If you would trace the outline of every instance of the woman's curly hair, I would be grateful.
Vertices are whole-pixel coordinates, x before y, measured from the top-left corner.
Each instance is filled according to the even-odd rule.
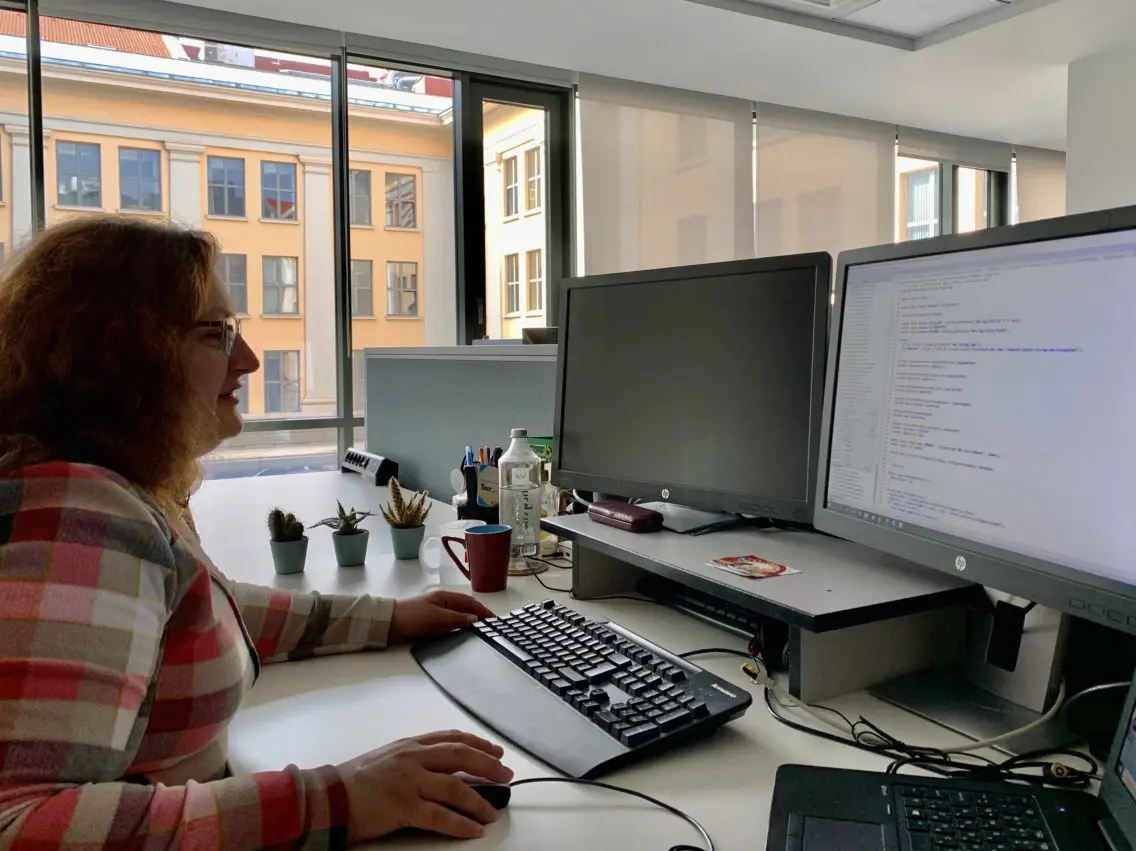
[[[198,477],[197,457],[208,448],[208,436],[215,427],[215,412],[196,395],[187,378],[188,341],[210,295],[218,247],[212,237],[200,231],[124,217],[98,216],[73,219],[46,229],[0,275],[0,477],[29,464],[58,460],[104,466],[148,491],[167,512],[178,512]]]

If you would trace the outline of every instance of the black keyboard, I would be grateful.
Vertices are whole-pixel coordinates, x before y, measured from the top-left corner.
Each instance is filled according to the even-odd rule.
[[[469,630],[416,646],[412,652],[425,671],[451,698],[494,730],[571,777],[594,776],[650,751],[667,747],[712,729],[743,714],[753,700],[749,692],[678,657],[612,622],[591,619],[550,599],[477,623]]]
[[[1029,794],[957,791],[938,787],[924,787],[916,785],[896,785],[895,790],[900,820],[901,844],[905,851],[1055,851],[1055,846],[1035,799]]]

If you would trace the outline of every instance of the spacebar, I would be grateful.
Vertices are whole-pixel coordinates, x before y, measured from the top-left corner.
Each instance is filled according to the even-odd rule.
[[[468,632],[459,632],[412,647],[412,654],[430,678],[454,701],[485,725],[539,759],[571,777],[583,777],[609,760],[627,753],[628,749],[551,692],[483,640]]]

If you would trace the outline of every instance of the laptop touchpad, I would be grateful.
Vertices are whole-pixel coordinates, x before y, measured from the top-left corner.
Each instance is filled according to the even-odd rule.
[[[804,820],[804,851],[883,851],[887,848],[884,837],[884,830],[894,831],[894,827],[890,825],[813,817],[806,816]]]

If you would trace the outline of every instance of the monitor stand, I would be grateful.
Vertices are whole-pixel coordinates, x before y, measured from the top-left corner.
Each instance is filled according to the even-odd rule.
[[[640,507],[656,511],[663,516],[663,527],[670,531],[681,534],[700,534],[730,527],[742,519],[739,515],[727,513],[706,511],[665,502],[640,503]]]
[[[1053,610],[1037,607],[1028,614],[1014,668],[1011,672],[987,662],[992,620],[989,612],[969,610],[966,655],[960,666],[919,671],[869,688],[873,695],[976,741],[985,741],[1023,727],[1039,719],[1051,705],[1063,671],[1068,618]],[[1069,746],[1075,739],[1059,716],[1023,735],[992,746],[1009,755]],[[1006,598],[1001,594],[987,590],[987,596]]]

